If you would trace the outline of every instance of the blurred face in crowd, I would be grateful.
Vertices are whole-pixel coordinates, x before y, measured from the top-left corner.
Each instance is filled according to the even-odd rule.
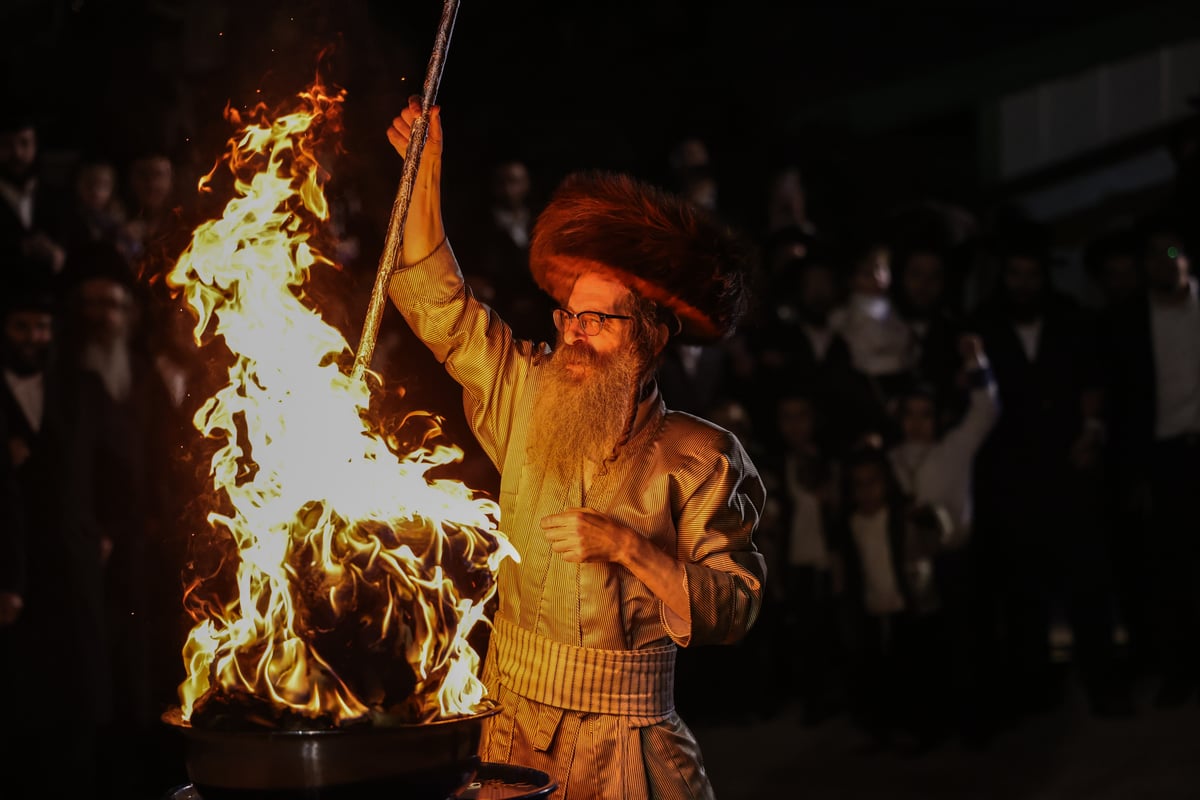
[[[1023,256],[1009,257],[1005,262],[1002,275],[1003,285],[1010,312],[1016,320],[1031,321],[1039,317],[1042,313],[1047,285],[1044,267],[1036,258]]]
[[[772,181],[768,203],[768,223],[770,227],[775,228],[791,224],[800,224],[807,221],[806,204],[806,196],[799,170],[791,167],[778,173]]]
[[[129,176],[130,188],[141,210],[148,212],[158,212],[165,208],[171,195],[173,183],[173,169],[171,161],[165,156],[154,155],[139,158],[131,164]]]
[[[903,437],[906,442],[927,443],[934,441],[936,434],[936,407],[930,398],[920,395],[913,395],[904,399],[901,405],[901,429]]]
[[[808,447],[814,441],[815,429],[815,414],[811,402],[805,397],[785,397],[780,399],[777,408],[777,426],[781,437],[789,449],[798,450]]]
[[[125,286],[118,282],[104,278],[94,278],[82,282],[79,289],[80,313],[89,340],[99,343],[110,344],[126,341],[132,332],[133,318],[133,296]]]
[[[709,175],[696,175],[688,179],[681,192],[686,200],[696,206],[713,212],[717,208],[718,187],[715,179]]]
[[[1101,289],[1110,303],[1118,303],[1135,295],[1139,291],[1141,279],[1136,258],[1132,254],[1116,253],[1105,258],[1100,267],[1100,277]]]
[[[806,321],[818,325],[824,325],[838,301],[836,280],[833,268],[823,264],[813,263],[804,267],[800,281],[800,298],[801,312]]]
[[[875,296],[883,295],[888,291],[891,282],[890,254],[887,248],[877,247],[869,251],[865,257],[856,264],[852,278],[853,288],[857,293]]]
[[[499,207],[513,210],[522,208],[527,201],[531,185],[530,175],[525,164],[518,161],[510,161],[498,165],[493,172],[492,190],[494,200]]]
[[[882,465],[874,461],[855,464],[851,469],[850,478],[851,499],[854,511],[866,514],[872,514],[886,507],[887,484]]]
[[[33,127],[26,127],[17,130],[0,133],[0,178],[16,186],[24,186],[29,179],[33,177],[37,150],[37,142],[36,133]]]
[[[4,366],[19,375],[26,376],[35,374],[44,370],[48,364],[53,340],[53,316],[47,312],[32,309],[10,311],[4,321]]]
[[[707,146],[703,140],[693,137],[688,137],[677,143],[670,156],[671,165],[677,171],[684,171],[710,164],[709,152]]]
[[[908,308],[919,314],[935,311],[942,301],[945,289],[945,273],[943,261],[936,253],[925,251],[918,251],[911,254],[907,259],[901,279],[901,284]]]
[[[1190,263],[1181,238],[1173,233],[1161,233],[1152,235],[1149,239],[1144,258],[1147,279],[1153,289],[1163,292],[1174,292],[1186,286],[1190,272]]]
[[[116,170],[111,164],[90,164],[81,169],[76,180],[76,192],[80,203],[87,209],[98,212],[107,209],[113,197],[116,186]]]

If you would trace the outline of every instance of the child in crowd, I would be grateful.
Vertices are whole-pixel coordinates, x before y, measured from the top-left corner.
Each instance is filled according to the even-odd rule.
[[[102,156],[97,155],[83,158],[76,168],[72,194],[65,215],[64,230],[62,237],[69,251],[95,241],[115,241],[127,216],[119,197],[117,182],[117,168],[112,161]]]
[[[870,738],[869,748],[878,749],[895,745],[915,755],[934,747],[944,735],[947,715],[945,688],[950,678],[946,657],[947,647],[936,565],[945,535],[938,515],[914,511],[894,474],[887,453],[877,446],[865,445],[850,452],[842,466],[844,508],[839,516],[836,549],[844,566],[843,607],[846,622],[844,634],[849,660],[851,713],[854,721]]]
[[[891,250],[882,243],[872,242],[851,255],[850,293],[844,306],[836,312],[832,320],[833,326],[842,336],[849,347],[854,366],[869,377],[879,382],[881,390],[890,397],[897,382],[913,367],[914,350],[911,331],[893,305],[890,294],[891,278]]]
[[[958,340],[961,364],[956,383],[967,396],[966,408],[955,417],[947,408],[963,408],[959,399],[942,396],[930,385],[917,385],[903,392],[897,404],[899,440],[888,452],[893,471],[915,514],[936,522],[943,535],[936,557],[936,580],[948,648],[950,692],[955,726],[968,743],[974,742],[982,730],[984,697],[975,666],[980,656],[977,629],[970,614],[973,587],[972,558],[966,546],[972,534],[974,465],[976,454],[997,421],[1000,410],[998,388],[988,364],[981,338],[966,334]],[[933,560],[919,568],[932,571]]]
[[[816,438],[821,417],[818,404],[808,390],[792,384],[779,393],[775,402],[779,452],[765,464],[777,475],[778,493],[782,507],[780,529],[782,540],[779,569],[786,637],[792,642],[785,670],[801,704],[802,721],[806,724],[819,723],[837,710],[840,692],[837,680],[841,657],[833,592],[833,562],[828,537],[836,496],[834,488],[834,463]]]
[[[960,339],[959,348],[962,361],[960,381],[969,391],[967,409],[961,419],[949,427],[942,410],[947,403],[931,388],[920,384],[901,393],[898,404],[900,440],[888,453],[902,489],[915,506],[942,517],[947,536],[944,548],[955,549],[964,544],[970,534],[972,511],[972,480],[975,455],[996,422],[1000,410],[997,386],[988,365],[982,342],[977,336],[967,335]]]

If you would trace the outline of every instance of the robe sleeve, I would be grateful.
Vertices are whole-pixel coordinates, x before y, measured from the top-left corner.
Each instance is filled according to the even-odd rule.
[[[752,541],[765,505],[765,488],[757,470],[735,436],[725,431],[712,431],[710,442],[689,449],[692,458],[678,479],[680,505],[676,514],[677,556],[684,564],[691,626],[662,607],[662,621],[672,639],[681,646],[734,643],[744,637],[759,614],[766,571],[765,560]]]
[[[465,281],[448,241],[444,241],[426,260],[395,270],[389,284],[389,294],[411,328],[463,389],[466,417],[481,446],[498,469],[502,471],[507,439],[515,424],[511,389],[518,383],[533,358],[546,350],[546,346],[515,340],[511,329],[489,306],[475,298]]]

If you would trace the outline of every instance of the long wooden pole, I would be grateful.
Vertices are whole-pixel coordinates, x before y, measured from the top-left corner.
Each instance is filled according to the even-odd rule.
[[[429,116],[435,102],[459,4],[458,0],[445,0],[432,54],[427,68],[422,95],[422,113],[413,123],[411,135],[404,160],[402,176],[389,221],[383,248],[351,376],[360,380],[371,362],[377,341],[381,319],[386,303],[388,282],[398,260],[414,182],[427,136]]]

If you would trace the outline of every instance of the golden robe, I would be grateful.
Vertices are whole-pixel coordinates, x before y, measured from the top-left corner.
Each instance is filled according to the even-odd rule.
[[[656,391],[641,404],[634,433],[614,462],[583,487],[582,469],[565,479],[526,457],[531,411],[550,346],[515,339],[507,325],[468,290],[447,242],[426,260],[395,272],[389,290],[410,326],[463,388],[465,413],[476,438],[500,472],[500,526],[519,552],[521,563],[503,562],[498,578],[498,608],[482,679],[502,709],[485,723],[480,751],[483,761],[510,763],[546,771],[557,783],[559,800],[679,798],[713,797],[697,743],[673,706],[674,657],[677,646],[735,642],[746,633],[759,611],[766,564],[752,541],[766,497],[758,472],[733,434],[702,419],[667,410]],[[552,552],[538,523],[544,516],[577,506],[587,506],[644,535],[685,565],[691,622],[688,630],[672,630],[664,605],[625,568],[613,563],[568,563]]]

